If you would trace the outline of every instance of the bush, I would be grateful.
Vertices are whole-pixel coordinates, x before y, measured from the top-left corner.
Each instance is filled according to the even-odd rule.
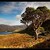
[[[45,31],[43,27],[38,27],[38,31],[43,32]]]

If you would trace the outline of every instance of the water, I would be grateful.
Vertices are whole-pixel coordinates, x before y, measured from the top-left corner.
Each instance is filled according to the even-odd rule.
[[[1,35],[5,34],[9,34],[13,32],[0,32]]]

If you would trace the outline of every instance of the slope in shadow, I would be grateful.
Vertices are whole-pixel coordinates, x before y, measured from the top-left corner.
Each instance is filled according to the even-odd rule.
[[[45,20],[47,21],[43,22],[44,23],[40,26],[44,27],[45,30],[49,32],[50,32],[50,20]]]
[[[26,33],[33,36],[35,32],[34,31],[31,27],[27,27],[27,28],[21,31],[16,32],[18,33],[22,33],[20,34],[25,33]]]
[[[50,48],[50,39],[48,40],[47,40],[41,43],[37,44],[30,48],[35,48],[39,49],[44,48]]]

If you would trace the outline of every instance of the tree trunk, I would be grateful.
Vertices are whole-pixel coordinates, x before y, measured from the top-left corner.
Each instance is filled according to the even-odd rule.
[[[38,40],[38,35],[36,35],[35,38],[35,40]]]
[[[33,22],[32,20],[32,25],[35,32],[34,34],[35,38],[36,41],[38,38],[38,32],[36,26]]]
[[[38,34],[36,30],[35,33],[35,40],[38,40]]]

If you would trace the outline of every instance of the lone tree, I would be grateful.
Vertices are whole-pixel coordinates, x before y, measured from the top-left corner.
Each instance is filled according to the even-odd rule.
[[[37,31],[44,21],[46,21],[46,19],[50,16],[50,12],[48,8],[44,6],[43,7],[39,7],[36,9],[35,9],[31,7],[27,7],[25,11],[21,16],[22,18],[21,22],[27,25],[27,27],[30,22],[32,25],[33,30],[34,28],[35,34],[35,39],[38,39],[38,34],[42,33],[39,31],[40,32]]]

